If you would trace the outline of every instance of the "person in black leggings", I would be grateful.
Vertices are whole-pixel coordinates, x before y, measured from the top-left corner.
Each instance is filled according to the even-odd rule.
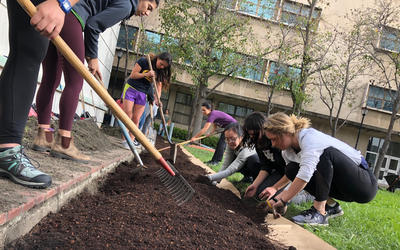
[[[69,10],[68,7],[74,4],[79,0],[64,1],[65,4],[61,5],[55,0],[39,1],[41,0],[33,0],[32,3],[37,5],[37,11],[32,18],[28,16],[15,0],[8,0],[7,4],[9,23],[9,40],[10,50],[8,58],[0,77],[0,175],[7,177],[16,183],[30,187],[43,188],[47,187],[51,185],[51,177],[35,168],[23,151],[21,144],[25,126],[31,104],[35,93],[40,65],[46,53],[50,38],[57,36],[63,26],[65,14]]]
[[[310,127],[310,121],[305,118],[298,118],[293,115],[289,116],[283,113],[277,113],[268,117],[264,125],[264,133],[270,139],[273,146],[282,150],[282,154],[287,164],[284,176],[275,184],[262,192],[262,198],[269,198],[273,207],[276,211],[275,215],[283,214],[286,210],[286,204],[299,192],[304,189],[315,197],[312,207],[293,217],[293,221],[298,224],[320,225],[325,226],[329,224],[327,219],[344,214],[339,205],[333,198],[349,202],[367,203],[375,197],[377,190],[377,182],[375,177],[361,153],[345,143]],[[271,199],[276,192],[281,186],[285,185],[292,180],[290,188]]]

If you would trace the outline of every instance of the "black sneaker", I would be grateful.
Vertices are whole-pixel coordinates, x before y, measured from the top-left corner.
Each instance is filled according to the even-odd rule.
[[[338,202],[336,202],[336,204],[332,207],[327,204],[325,206],[325,210],[327,214],[327,219],[335,218],[336,217],[340,216],[344,214],[344,212],[341,208]]]
[[[0,153],[0,175],[7,177],[16,183],[22,185],[33,188],[45,188],[51,185],[52,181],[50,176],[36,169],[27,156],[23,153],[23,147],[20,145]]]
[[[303,225],[322,226],[328,226],[328,222],[327,215],[323,215],[316,209],[315,209],[313,205],[311,208],[300,213],[299,215],[292,217],[292,221],[296,223],[296,224]]]
[[[205,162],[208,166],[209,165],[214,166],[219,164],[219,162],[215,161],[210,161],[212,160]]]

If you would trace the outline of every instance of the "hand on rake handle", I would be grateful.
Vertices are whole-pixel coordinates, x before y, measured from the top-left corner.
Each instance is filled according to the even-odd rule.
[[[90,72],[91,73],[98,79],[101,81],[102,81],[102,75],[99,68],[98,58],[91,58],[87,57],[86,59],[88,63],[88,67]]]
[[[44,1],[36,7],[37,11],[32,17],[30,22],[33,27],[42,35],[47,37],[50,39],[55,38],[60,32],[64,24],[65,14],[60,7],[59,3],[56,1]]]

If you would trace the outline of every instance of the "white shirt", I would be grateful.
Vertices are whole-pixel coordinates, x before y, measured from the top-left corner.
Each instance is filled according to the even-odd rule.
[[[311,128],[299,130],[298,137],[299,144],[301,152],[297,153],[291,148],[282,151],[282,155],[287,165],[290,162],[296,162],[300,164],[300,168],[298,173],[296,177],[305,181],[309,182],[315,171],[318,163],[319,163],[320,157],[326,148],[333,147],[337,149],[347,156],[353,161],[357,164],[361,164],[361,152],[357,150],[345,143],[333,137],[323,133],[315,129]]]

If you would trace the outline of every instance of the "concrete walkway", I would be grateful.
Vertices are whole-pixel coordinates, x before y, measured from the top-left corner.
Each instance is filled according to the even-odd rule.
[[[283,217],[276,219],[274,219],[272,214],[268,214],[265,220],[268,226],[271,231],[268,237],[272,240],[288,246],[293,246],[300,250],[320,250],[322,249],[327,250],[336,249],[312,233],[308,231],[302,227]],[[209,173],[216,173],[214,171],[198,159],[196,158],[189,152],[186,149],[182,148],[183,152],[188,155],[191,161],[195,164],[203,168]],[[224,178],[217,186],[217,187],[229,190],[231,191],[240,198],[240,192],[234,187],[235,186]]]

